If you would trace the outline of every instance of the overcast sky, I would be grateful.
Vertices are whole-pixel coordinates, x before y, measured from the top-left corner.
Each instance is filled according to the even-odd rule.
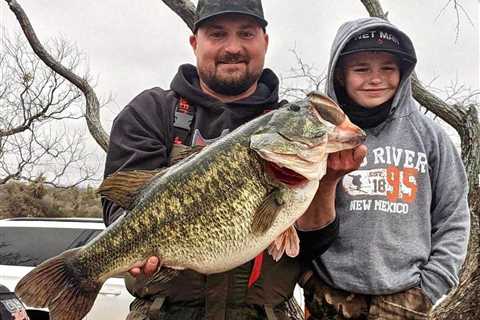
[[[194,63],[194,57],[188,43],[190,32],[184,23],[159,0],[95,0],[17,0],[29,16],[39,38],[43,41],[56,37],[61,37],[76,44],[86,56],[91,74],[98,79],[97,93],[100,97],[112,94],[113,100],[102,112],[104,126],[109,130],[113,118],[132,98],[145,89],[157,86],[167,88],[179,65],[183,63]],[[436,87],[443,88],[452,82],[457,81],[473,89],[479,88],[479,2],[475,0],[457,0],[468,14],[471,21],[460,11],[460,30],[457,38],[457,17],[452,3],[445,7],[450,0],[381,0],[384,10],[389,12],[389,20],[411,36],[418,55],[417,73],[421,81],[432,82]],[[278,73],[286,75],[291,67],[295,65],[295,57],[289,50],[295,48],[306,63],[315,65],[319,73],[326,69],[330,47],[338,27],[347,20],[368,16],[360,0],[321,1],[317,0],[264,0],[263,4],[266,18],[269,22],[270,45],[266,65]],[[5,27],[11,33],[20,30],[13,14],[9,9],[5,1],[0,1],[0,25]]]

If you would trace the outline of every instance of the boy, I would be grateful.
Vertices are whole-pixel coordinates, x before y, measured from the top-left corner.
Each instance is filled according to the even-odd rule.
[[[412,96],[411,77],[416,61],[415,50],[409,37],[387,21],[376,18],[367,18],[345,23],[339,30],[332,48],[327,81],[327,94],[339,103],[352,122],[366,131],[368,152],[359,170],[347,174],[337,188],[336,209],[341,227],[339,235],[327,252],[314,261],[315,276],[305,285],[306,303],[313,315],[310,319],[345,319],[425,319],[437,300],[458,284],[458,273],[466,254],[469,231],[469,216],[466,175],[461,160],[449,138],[438,125],[420,112]]]

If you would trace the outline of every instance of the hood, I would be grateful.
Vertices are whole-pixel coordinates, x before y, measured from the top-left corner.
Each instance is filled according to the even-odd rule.
[[[338,98],[334,86],[334,72],[341,53],[347,43],[354,37],[361,34],[370,29],[379,27],[392,30],[398,33],[399,39],[404,47],[408,52],[410,56],[416,60],[416,53],[410,38],[396,27],[389,22],[380,18],[371,17],[354,20],[344,23],[339,29],[333,43],[330,54],[330,58],[327,75],[326,90],[326,94],[338,102]],[[407,68],[402,69],[400,84],[396,94],[392,101],[392,105],[390,109],[390,115],[394,114],[398,116],[402,115],[409,110],[399,111],[399,106],[411,104],[407,102],[413,102],[411,84],[411,76],[416,63],[409,63]]]
[[[191,103],[203,108],[211,109],[211,111],[216,111],[220,112],[225,108],[234,109],[241,108],[241,113],[248,113],[250,110],[257,113],[270,108],[278,102],[279,79],[269,68],[264,70],[258,82],[256,91],[249,97],[228,103],[224,103],[202,91],[199,84],[199,79],[196,67],[189,64],[185,64],[180,66],[178,71],[171,83],[171,89]]]

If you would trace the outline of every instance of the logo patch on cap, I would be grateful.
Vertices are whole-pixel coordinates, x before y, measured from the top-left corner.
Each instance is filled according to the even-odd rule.
[[[370,40],[375,40],[379,44],[384,44],[385,40],[392,43],[392,45],[399,47],[400,43],[396,36],[391,33],[387,31],[375,30],[371,30],[369,31],[364,33],[357,36],[352,39],[353,41]]]

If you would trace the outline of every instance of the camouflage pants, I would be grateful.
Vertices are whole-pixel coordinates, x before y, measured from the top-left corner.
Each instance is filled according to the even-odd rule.
[[[196,306],[172,305],[165,304],[161,297],[150,297],[152,298],[135,299],[130,306],[130,312],[126,319],[127,320],[207,320],[205,307]],[[230,306],[226,307],[224,315],[220,318],[228,320],[304,320],[303,312],[293,297],[291,299],[280,305],[274,308],[258,305],[248,305]],[[212,319],[209,315],[208,320]],[[216,315],[214,318],[217,319]]]
[[[334,289],[328,286],[316,277],[312,276],[305,286],[305,304],[311,315],[306,320],[339,320],[348,319],[371,320],[424,320],[428,319],[428,315],[432,308],[432,304],[420,288],[412,288],[406,291],[388,295],[374,296],[370,296],[350,293],[342,290]]]

